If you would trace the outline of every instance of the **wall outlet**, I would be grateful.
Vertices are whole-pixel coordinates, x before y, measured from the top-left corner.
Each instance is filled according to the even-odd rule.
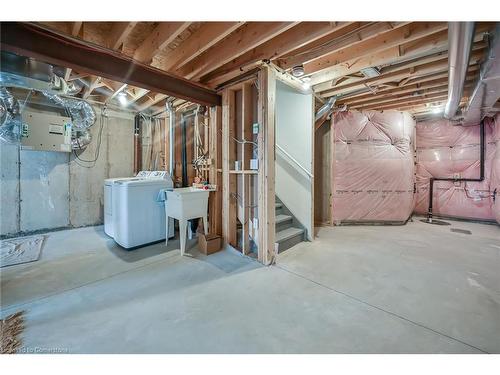
[[[258,159],[250,159],[250,169],[253,170],[258,170]]]
[[[258,229],[258,218],[253,218],[253,228],[254,230]]]

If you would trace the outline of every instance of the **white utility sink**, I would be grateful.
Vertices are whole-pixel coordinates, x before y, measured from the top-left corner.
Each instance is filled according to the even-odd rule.
[[[166,192],[165,211],[167,222],[169,217],[179,220],[180,237],[181,247],[181,255],[184,255],[188,220],[198,218],[203,218],[204,232],[208,235],[208,224],[207,220],[208,202],[209,191],[191,187],[186,188],[178,188]],[[168,243],[168,237],[167,235],[166,243]]]

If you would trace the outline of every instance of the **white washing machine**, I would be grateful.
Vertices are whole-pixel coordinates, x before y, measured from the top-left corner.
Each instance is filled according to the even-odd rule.
[[[173,188],[173,183],[168,173],[164,171],[156,171],[152,172],[142,171],[135,177],[109,179],[105,180],[105,197],[104,201],[105,211],[105,233],[113,237],[118,244],[125,248],[129,249],[165,239],[165,216],[164,203],[158,196],[160,190]],[[169,238],[174,237],[174,222],[170,219],[168,233]]]

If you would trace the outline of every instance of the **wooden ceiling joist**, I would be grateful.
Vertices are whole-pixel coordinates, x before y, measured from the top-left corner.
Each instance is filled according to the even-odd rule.
[[[149,64],[156,55],[173,41],[185,30],[190,26],[191,22],[161,22],[139,47],[135,52],[133,57],[134,59],[143,63]]]
[[[322,97],[329,97],[343,94],[367,87],[364,85],[378,85],[389,82],[392,82],[404,79],[408,77],[420,77],[440,72],[444,72],[448,70],[448,60],[446,55],[434,61],[429,62],[428,59],[421,59],[419,64],[414,66],[409,67],[405,65],[398,70],[391,71],[387,73],[382,72],[380,76],[358,80],[358,81],[337,86],[328,91],[322,93]],[[484,51],[482,49],[472,52],[470,60],[470,64],[475,64],[482,58]]]
[[[433,74],[411,80],[406,86],[400,87],[397,83],[393,82],[388,82],[386,87],[384,83],[378,87],[376,91],[376,95],[369,91],[368,90],[364,92],[345,95],[337,99],[337,102],[347,104],[358,103],[373,99],[375,97],[383,97],[397,94],[401,94],[415,91],[415,90],[431,88],[443,85],[448,84],[448,71],[441,73]],[[477,77],[479,67],[477,64],[469,67],[466,79],[473,79]],[[393,85],[387,85],[390,83]]]
[[[264,60],[274,60],[294,50],[314,41],[331,33],[343,29],[351,23],[347,22],[302,22],[283,33],[273,38],[259,46],[234,59],[206,75],[201,77],[201,82],[206,82],[214,86],[224,82],[245,71],[255,68],[255,63]]]
[[[332,81],[341,76],[358,71],[364,68],[382,66],[389,64],[403,63],[416,58],[447,51],[448,45],[447,29],[446,30],[393,47],[389,48],[377,53],[347,61],[342,62],[323,71],[313,74],[311,78],[311,83],[314,87],[315,91],[321,92],[332,88]],[[474,41],[477,47],[481,45],[486,46],[483,40],[483,33],[491,28],[491,24],[487,23],[479,23],[476,27],[476,33]]]
[[[374,37],[338,50],[313,61],[308,63],[304,64],[304,69],[306,74],[311,74],[328,68],[336,65],[342,62],[380,52],[392,47],[398,47],[398,54],[400,54],[399,47],[401,44],[424,37],[431,34],[446,30],[448,24],[444,23],[426,23],[413,23],[378,35]]]
[[[359,41],[359,36],[356,36],[361,30],[372,29],[376,28],[381,29],[380,25],[377,26],[376,22],[347,22],[343,28],[334,31],[325,36],[293,50],[276,60],[276,64],[281,68],[285,70],[292,68],[293,66],[302,64],[331,52],[339,43],[343,43],[348,39],[353,42]],[[385,30],[388,25],[381,27]]]
[[[120,48],[120,47],[134,28],[138,22],[114,22],[108,38],[106,45],[107,47],[115,50]]]
[[[91,77],[88,83],[88,86],[85,87],[83,92],[82,97],[83,99],[87,99],[92,93],[96,88],[101,87],[101,78],[97,76],[91,76]]]
[[[348,106],[353,109],[370,108],[374,106],[377,106],[389,104],[405,99],[410,100],[416,100],[427,97],[430,95],[441,93],[447,93],[448,89],[448,85],[447,84],[439,86],[433,88],[416,90],[410,93],[403,94],[384,97],[378,97],[370,101],[365,102],[361,103],[356,102],[349,105]],[[471,80],[466,81],[466,85],[470,85],[474,82]]]
[[[373,93],[366,93],[344,98],[339,98],[338,103],[350,105],[357,104],[367,104],[374,100],[374,98],[381,99],[394,96],[396,95],[407,94],[424,90],[431,89],[443,86],[447,86],[448,82],[447,73],[445,76],[441,78],[427,81],[422,83],[414,83],[403,88],[398,87],[396,88],[386,88],[378,89],[375,96]],[[467,76],[467,80],[472,80],[477,77],[476,72],[470,72]]]
[[[158,93],[179,98],[206,105],[218,105],[221,101],[220,96],[214,91],[198,84],[157,69],[139,63],[121,54],[103,47],[66,36],[37,25],[29,23],[5,22],[0,29],[2,49],[25,56],[36,58],[51,64],[68,67],[83,72],[139,87]]]
[[[73,22],[72,26],[71,27],[71,35],[75,37],[79,34],[82,28],[83,24],[83,22],[79,21],[77,22]],[[64,74],[65,81],[66,80],[68,80],[71,76],[72,69],[70,68],[66,68]]]
[[[289,29],[298,23],[296,22],[249,22],[239,28],[225,39],[191,61],[181,68],[176,70],[176,73],[189,79],[197,79],[206,74],[214,70],[254,48],[264,43]]]
[[[129,103],[135,103],[146,95],[148,94],[149,90],[140,88],[136,89],[138,90],[134,90],[134,92],[131,96],[133,97],[129,100]]]
[[[147,109],[163,100],[167,98],[169,96],[162,94],[155,94],[153,97],[149,98],[145,101],[137,106],[137,110],[140,112],[147,110]]]
[[[176,48],[172,51],[168,53],[166,57],[158,67],[164,70],[169,71],[179,68],[183,66],[219,42],[244,24],[244,22],[206,22],[197,30]]]

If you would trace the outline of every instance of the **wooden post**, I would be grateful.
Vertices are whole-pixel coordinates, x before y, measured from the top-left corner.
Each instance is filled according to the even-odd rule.
[[[275,253],[275,100],[276,90],[275,71],[264,65],[259,74],[259,90],[258,113],[259,119],[258,148],[259,169],[258,176],[258,199],[259,217],[258,260],[264,264],[268,265],[274,263],[276,254]]]
[[[209,130],[209,145],[210,153],[209,153],[211,161],[209,169],[209,183],[217,185],[217,191],[213,192],[209,194],[209,225],[209,233],[220,235],[222,234],[222,172],[221,168],[222,160],[222,110],[221,106],[210,107]]]
[[[225,89],[222,94],[222,140],[223,144],[222,151],[222,192],[223,196],[222,209],[222,215],[223,223],[222,232],[225,245],[228,244],[237,248],[236,216],[237,210],[237,200],[235,196],[236,188],[236,174],[229,173],[234,167],[235,156],[236,152],[235,131],[235,92],[229,89]]]
[[[244,173],[241,176],[243,184],[241,193],[243,209],[242,215],[243,219],[242,228],[242,253],[247,255],[250,251],[249,232],[250,209],[251,201],[250,189],[249,186],[252,175]],[[252,118],[253,112],[252,89],[252,82],[247,82],[242,85],[242,130],[241,139],[248,141],[252,141]],[[242,170],[247,172],[250,168],[250,160],[252,157],[252,152],[253,148],[251,143],[244,143],[242,149]]]

